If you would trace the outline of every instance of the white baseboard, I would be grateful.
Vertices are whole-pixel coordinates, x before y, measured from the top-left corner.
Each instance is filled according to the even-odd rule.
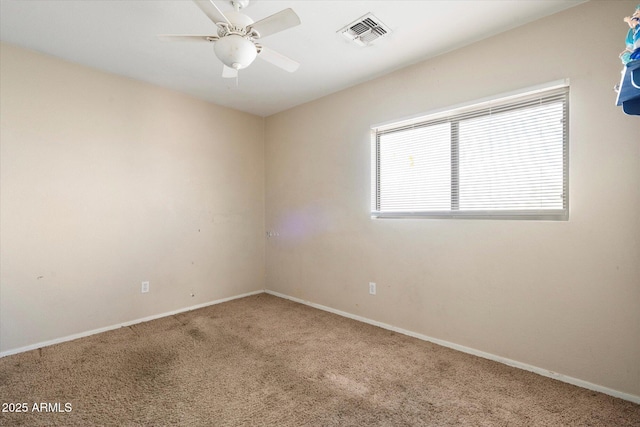
[[[48,346],[73,340],[108,331],[116,329],[173,315],[209,306],[214,305],[249,296],[264,293],[264,289],[256,291],[212,301],[172,311],[146,317],[122,323],[75,334],[47,341],[41,342],[27,346],[0,352],[0,358]]]
[[[565,375],[538,367],[478,350],[410,331],[380,322],[301,299],[269,290],[265,290],[265,293],[306,305],[348,318],[396,332],[466,353],[477,356],[531,372],[577,386],[640,404],[640,396],[633,395]]]

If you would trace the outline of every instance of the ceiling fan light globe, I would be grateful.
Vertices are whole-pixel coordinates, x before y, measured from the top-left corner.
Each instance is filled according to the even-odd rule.
[[[228,35],[215,42],[214,49],[216,55],[226,66],[236,69],[242,69],[248,67],[255,59],[257,55],[257,50],[255,45],[250,41],[238,35]]]

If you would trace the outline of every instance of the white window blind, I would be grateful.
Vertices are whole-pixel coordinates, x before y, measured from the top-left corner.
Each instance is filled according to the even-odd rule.
[[[497,218],[548,219],[564,220],[568,218],[568,87],[562,86],[479,104],[413,120],[373,129],[372,148],[372,215],[376,217],[464,217]]]

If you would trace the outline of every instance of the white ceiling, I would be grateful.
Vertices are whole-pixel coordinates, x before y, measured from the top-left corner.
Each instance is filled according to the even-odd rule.
[[[408,65],[463,46],[579,4],[585,0],[511,0],[439,1],[433,0],[393,1],[255,0],[243,11],[256,21],[286,8],[293,8],[302,21],[302,25],[262,39],[262,44],[299,62],[301,67],[293,75],[258,59],[249,68],[240,71],[238,87],[233,79],[221,79],[222,65],[214,55],[212,45],[204,43],[165,43],[155,37],[159,34],[216,34],[215,26],[192,1],[144,0],[0,0],[0,40],[74,62],[180,91],[217,104],[263,116],[267,116],[385,74]],[[336,31],[369,12],[373,13],[393,32],[369,47],[360,47],[347,41]],[[229,1],[216,0],[216,4],[224,11],[232,9]],[[510,55],[517,59],[517,52],[504,52]]]

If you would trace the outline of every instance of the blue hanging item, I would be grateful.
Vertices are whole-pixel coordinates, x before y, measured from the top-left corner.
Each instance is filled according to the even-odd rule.
[[[625,65],[634,60],[640,59],[640,5],[638,5],[633,15],[624,18],[624,21],[630,26],[625,41],[625,49],[620,56],[623,64]]]
[[[621,106],[626,114],[633,115],[640,115],[640,4],[632,15],[623,19],[630,26],[625,39],[625,50],[619,55],[625,67],[622,73],[622,78],[619,85],[618,94],[616,105]]]

